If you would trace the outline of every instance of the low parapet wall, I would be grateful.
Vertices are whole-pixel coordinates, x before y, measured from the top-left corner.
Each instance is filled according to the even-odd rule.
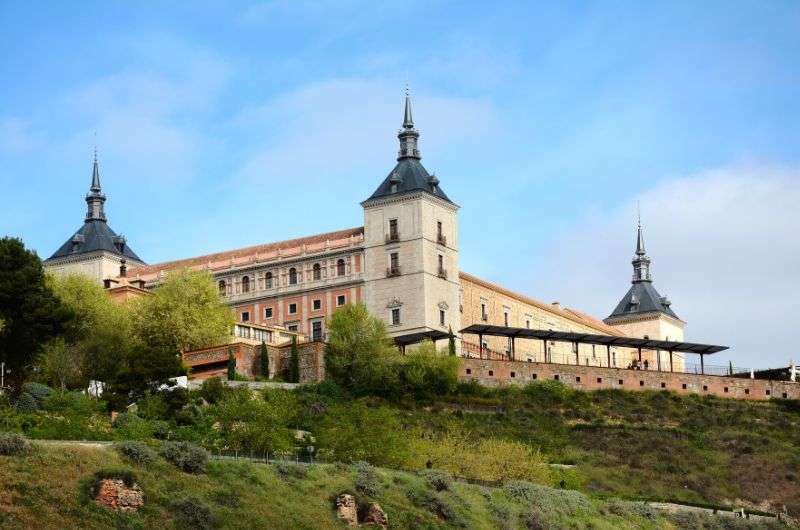
[[[776,381],[658,371],[651,371],[571,365],[514,361],[486,360],[467,358],[462,360],[459,375],[461,381],[476,381],[484,385],[493,387],[514,384],[524,385],[532,381],[557,380],[573,388],[587,391],[604,389],[639,390],[667,390],[684,393],[710,394],[721,397],[758,400],[776,399],[800,399],[800,384],[787,381]]]

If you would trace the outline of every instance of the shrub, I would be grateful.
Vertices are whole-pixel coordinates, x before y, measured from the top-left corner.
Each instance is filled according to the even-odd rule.
[[[154,423],[148,421],[140,417],[134,413],[120,413],[114,421],[112,425],[116,431],[116,437],[123,439],[141,440],[151,438],[154,433]]]
[[[27,453],[30,448],[30,444],[27,439],[23,435],[16,433],[10,433],[2,432],[0,435],[0,455],[7,456],[12,456],[21,455]]]
[[[140,441],[124,441],[114,445],[115,450],[122,456],[133,463],[142,466],[150,465],[155,460],[157,456],[154,450],[144,443]]]
[[[646,503],[642,502],[634,502],[628,501],[614,500],[608,503],[608,511],[613,514],[624,517],[639,517],[650,520],[654,520],[658,518],[658,511]]]
[[[163,447],[161,453],[164,458],[178,468],[189,473],[199,473],[203,472],[209,457],[208,452],[204,449],[188,442],[167,442]]]
[[[306,477],[308,473],[307,467],[303,465],[290,462],[277,462],[273,465],[275,470],[281,478],[285,479],[289,478],[302,479]]]
[[[15,404],[15,408],[18,412],[23,413],[30,413],[35,412],[39,409],[39,405],[36,399],[29,393],[24,392],[19,395]]]
[[[213,404],[221,401],[224,396],[225,388],[221,378],[217,377],[211,377],[203,382],[200,389],[200,394],[208,403]]]
[[[427,490],[421,491],[410,490],[406,494],[407,498],[416,506],[424,508],[428,510],[442,519],[454,526],[466,526],[463,519],[450,502],[440,494],[434,494]]]
[[[558,516],[572,517],[581,512],[588,512],[593,508],[588,498],[579,492],[571,490],[559,490],[524,481],[514,480],[506,483],[503,488],[507,495],[518,502],[531,505],[536,509],[540,510],[547,519]]]
[[[452,478],[450,474],[446,472],[432,469],[433,470],[424,470],[419,473],[426,481],[428,485],[437,491],[444,491],[449,489],[452,482]]]
[[[29,382],[22,385],[22,392],[28,393],[36,399],[37,403],[40,407],[45,399],[53,393],[53,389],[45,384],[34,382]]]
[[[171,509],[175,516],[176,527],[194,530],[202,530],[214,528],[214,520],[210,508],[200,500],[194,497],[190,497],[173,503]]]
[[[380,491],[379,479],[375,470],[369,463],[363,461],[354,463],[352,467],[355,469],[356,473],[355,487],[357,491],[371,497],[376,497]]]

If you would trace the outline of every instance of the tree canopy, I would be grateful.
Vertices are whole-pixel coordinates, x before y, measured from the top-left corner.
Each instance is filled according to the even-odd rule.
[[[46,283],[41,261],[35,253],[25,248],[22,240],[6,237],[0,240],[0,319],[4,323],[0,339],[0,359],[11,369],[14,380],[19,381],[37,354],[41,346],[49,339],[61,333],[72,318],[70,311],[62,305]]]
[[[234,323],[233,311],[222,302],[212,276],[209,272],[184,269],[167,274],[162,284],[155,289],[152,296],[142,298],[134,301],[132,312],[133,328],[147,345],[171,348],[176,352],[180,352],[226,343]]]

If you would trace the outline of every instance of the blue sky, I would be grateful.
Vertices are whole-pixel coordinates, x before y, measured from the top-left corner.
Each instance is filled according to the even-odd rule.
[[[686,338],[733,345],[730,357],[742,366],[780,364],[799,358],[790,331],[800,309],[800,248],[794,198],[800,199],[800,6],[795,2],[545,2],[337,2],[301,0],[256,3],[216,2],[130,4],[125,2],[44,3],[34,10],[24,2],[0,2],[0,184],[7,199],[0,214],[0,232],[18,236],[45,258],[81,225],[96,130],[109,222],[147,262],[154,262],[362,225],[360,203],[393,167],[405,82],[410,82],[424,165],[439,176],[444,190],[461,205],[461,268],[546,301],[556,300],[604,318],[628,288],[636,201],[641,201],[656,287],[671,297],[675,311],[689,323]]]

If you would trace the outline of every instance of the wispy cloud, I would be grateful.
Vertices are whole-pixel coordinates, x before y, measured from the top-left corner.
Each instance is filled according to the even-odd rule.
[[[798,361],[800,353],[792,348],[795,322],[800,311],[800,237],[800,220],[795,209],[800,200],[800,168],[777,168],[761,164],[716,170],[667,180],[610,212],[597,211],[586,216],[566,233],[556,234],[542,264],[529,263],[536,279],[527,281],[528,290],[605,318],[629,286],[635,233],[635,201],[641,201],[647,250],[653,261],[654,284],[662,294],[669,296],[678,315],[687,322],[686,339],[731,345],[730,357],[741,366],[787,365],[791,357]]]

